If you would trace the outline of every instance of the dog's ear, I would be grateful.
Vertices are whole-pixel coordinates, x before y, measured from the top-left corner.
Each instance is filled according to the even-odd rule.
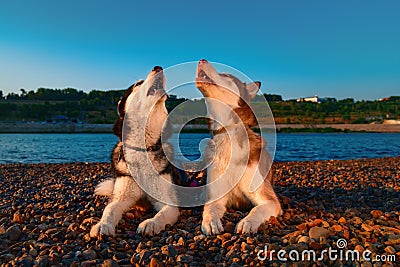
[[[261,82],[257,81],[255,82],[254,82],[246,84],[246,88],[250,97],[251,100],[255,95],[256,95],[260,88],[261,84]]]
[[[121,100],[119,100],[117,106],[117,112],[119,116],[121,115],[119,110],[120,106]]]

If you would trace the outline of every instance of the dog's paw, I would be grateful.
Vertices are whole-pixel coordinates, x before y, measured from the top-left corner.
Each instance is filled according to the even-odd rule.
[[[201,228],[203,233],[206,235],[219,234],[224,231],[221,221],[219,218],[218,218],[207,217],[203,219]]]
[[[237,224],[236,229],[236,233],[246,234],[251,233],[257,233],[258,229],[261,224],[261,223],[254,221],[247,219],[249,218],[244,218]]]
[[[160,233],[165,227],[165,225],[161,223],[157,220],[153,218],[152,219],[148,219],[140,223],[137,229],[137,233],[139,233],[143,235],[151,236]]]
[[[115,236],[115,228],[113,225],[105,223],[99,222],[91,228],[90,235],[91,237],[110,236]]]

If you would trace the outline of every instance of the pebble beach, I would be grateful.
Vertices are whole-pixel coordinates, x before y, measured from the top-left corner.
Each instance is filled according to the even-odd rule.
[[[337,161],[319,161],[274,163],[275,187],[284,211],[282,216],[272,218],[260,227],[257,234],[241,235],[234,233],[235,225],[250,212],[229,210],[222,219],[225,233],[206,237],[200,232],[202,208],[182,209],[179,222],[154,237],[146,237],[136,234],[138,223],[153,216],[156,212],[132,209],[124,215],[116,229],[116,238],[106,237],[100,240],[89,237],[90,228],[100,219],[108,198],[93,195],[94,187],[102,180],[113,177],[110,163],[25,164],[12,164],[0,165],[0,266],[193,266],[400,266],[400,157],[390,158]],[[277,257],[276,253],[263,259],[266,254],[259,251],[297,251],[312,250],[318,254],[330,248],[338,250],[339,240],[347,242],[340,249],[360,252],[371,251],[370,260],[332,259],[325,254],[321,259],[291,260],[286,253],[286,261]]]

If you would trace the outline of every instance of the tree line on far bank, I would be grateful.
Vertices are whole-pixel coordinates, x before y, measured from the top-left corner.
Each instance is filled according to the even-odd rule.
[[[126,90],[111,90],[107,91],[93,90],[88,93],[72,88],[58,89],[40,88],[35,91],[28,91],[21,89],[19,94],[15,93],[9,93],[5,97],[0,89],[0,121],[18,121],[53,122],[59,118],[63,118],[70,122],[99,123],[114,123],[117,117],[116,108],[118,102]],[[276,123],[363,123],[380,122],[385,119],[400,119],[400,96],[393,96],[381,100],[367,101],[356,101],[350,98],[341,100],[331,99],[322,103],[300,102],[293,100],[284,101],[280,95],[272,94],[264,94],[265,99],[269,102]],[[170,111],[188,99],[171,95],[166,102],[167,108]],[[205,123],[201,119],[198,123]]]

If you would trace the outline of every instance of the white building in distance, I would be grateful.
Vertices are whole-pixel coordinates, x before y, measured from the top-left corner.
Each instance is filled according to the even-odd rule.
[[[325,102],[328,100],[325,98],[320,98],[316,95],[312,97],[306,97],[297,99],[296,101],[299,102],[307,102],[320,103]]]

